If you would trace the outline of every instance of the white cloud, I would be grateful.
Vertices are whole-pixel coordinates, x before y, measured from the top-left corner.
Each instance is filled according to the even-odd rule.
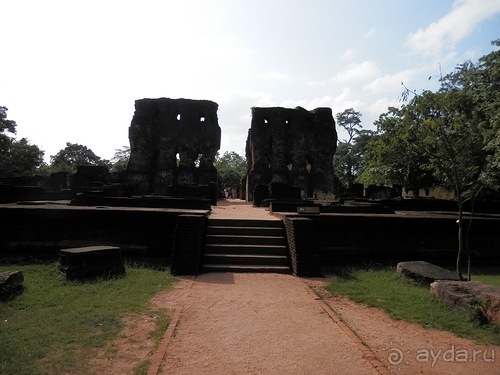
[[[343,111],[349,108],[353,108],[357,110],[364,108],[365,104],[362,100],[360,100],[358,95],[349,87],[343,89],[341,94],[335,97],[333,102],[332,109],[334,113],[338,113]]]
[[[381,77],[376,78],[362,88],[373,94],[376,94],[388,92],[393,92],[401,87],[401,82],[408,84],[416,74],[420,73],[422,69],[420,67],[415,69],[409,69],[397,72],[393,74],[387,74]]]
[[[453,5],[453,10],[449,13],[437,21],[430,24],[424,29],[421,28],[416,32],[407,36],[405,46],[413,53],[427,55],[438,55],[447,47],[452,47],[456,43],[464,38],[472,32],[476,25],[500,11],[500,0],[456,0]]]
[[[277,72],[269,72],[265,74],[264,73],[263,78],[271,80],[286,80],[289,78],[285,73]]]
[[[368,113],[366,114],[370,117],[377,119],[380,115],[381,114],[387,112],[388,107],[394,107],[399,108],[401,104],[398,99],[390,99],[385,97],[377,100],[369,106]]]
[[[349,48],[340,56],[340,60],[352,60],[355,56],[355,51]]]
[[[361,82],[369,80],[380,75],[380,70],[373,61],[364,61],[360,63],[354,63],[350,64],[342,71],[337,74],[331,78],[331,81],[338,82]]]
[[[290,100],[282,101],[279,105],[283,107],[288,108],[302,107],[307,110],[311,110],[320,107],[330,107],[334,101],[333,97],[327,95],[322,97],[317,97],[310,99],[306,99]]]
[[[375,36],[376,32],[376,28],[371,28],[369,31],[364,34],[364,37],[369,38],[373,38],[371,37]]]

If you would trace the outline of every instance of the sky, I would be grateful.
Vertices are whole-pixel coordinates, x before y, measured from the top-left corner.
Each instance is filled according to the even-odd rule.
[[[88,0],[84,1],[52,0],[0,0],[0,106],[8,107],[8,118],[17,122],[17,139],[24,137],[44,150],[46,162],[69,142],[87,146],[103,159],[112,159],[116,149],[129,145],[128,132],[137,99],[162,97],[212,100],[219,104],[218,117],[222,133],[220,154],[233,150],[244,157],[245,143],[251,120],[251,107],[283,106],[289,108],[300,106],[308,110],[320,107],[330,107],[334,115],[352,107],[361,113],[363,129],[373,129],[373,122],[391,106],[400,106],[401,82],[416,91],[437,89],[439,75],[451,72],[456,65],[468,60],[475,61],[494,50],[491,41],[500,38],[500,0],[161,0]],[[346,137],[338,128],[340,141]]]

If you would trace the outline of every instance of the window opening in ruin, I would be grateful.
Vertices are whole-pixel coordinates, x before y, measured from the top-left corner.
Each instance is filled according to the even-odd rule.
[[[200,122],[205,122],[205,117],[201,116],[203,117],[200,117]]]
[[[289,171],[292,171],[293,167],[292,159],[289,152],[287,150],[285,153],[285,160],[286,166]]]
[[[181,114],[179,114],[181,113],[177,114],[176,118],[179,122],[181,119]]]
[[[199,153],[197,158],[194,162],[194,164],[195,168],[199,168],[201,161],[202,155],[203,154]]]
[[[312,160],[308,157],[306,157],[306,164],[305,168],[308,174],[309,173],[310,173],[312,169]]]

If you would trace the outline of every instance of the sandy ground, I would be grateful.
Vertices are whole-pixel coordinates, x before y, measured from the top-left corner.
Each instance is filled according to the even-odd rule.
[[[183,306],[178,326],[162,364],[161,374],[329,374],[378,374],[352,340],[344,334],[338,325],[334,324],[308,292],[301,280],[290,275],[268,274],[205,274],[197,277],[191,285],[183,290],[177,300]]]
[[[151,302],[155,308],[168,309],[175,318],[159,349],[155,349],[148,335],[154,325],[154,316],[135,317],[128,319],[126,328],[121,336],[98,354],[93,362],[94,373],[132,374],[135,366],[146,360],[153,361],[148,374],[382,374],[500,374],[500,347],[483,346],[445,332],[423,328],[416,324],[394,320],[380,310],[352,302],[340,296],[332,296],[323,289],[327,279],[301,279],[290,275],[214,273],[190,278],[180,278],[172,290],[159,293]],[[212,212],[211,217],[247,218],[252,217],[275,220],[264,208],[253,208],[241,201],[220,203]]]

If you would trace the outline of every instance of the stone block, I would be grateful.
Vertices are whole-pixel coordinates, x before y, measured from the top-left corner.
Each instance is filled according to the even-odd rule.
[[[107,279],[113,277],[125,275],[125,268],[121,256],[120,248],[111,246],[90,246],[88,247],[73,248],[67,249],[62,249],[59,254],[59,269],[65,276],[67,280],[84,280],[98,278],[102,278]]]
[[[481,312],[482,316],[490,322],[500,324],[500,287],[491,285],[487,285],[480,282],[435,281],[430,286],[431,293],[445,300],[452,307],[464,310],[478,306]]]
[[[24,277],[22,271],[9,271],[5,272],[0,272],[0,300],[4,301],[8,300],[21,293],[23,289],[23,285]]]
[[[400,277],[405,277],[416,281],[428,285],[437,280],[447,280],[458,281],[459,279],[456,273],[433,264],[423,261],[412,261],[410,262],[400,262],[397,266],[397,275]]]
[[[318,206],[303,206],[301,207],[297,207],[297,213],[302,214],[320,214],[320,207]]]

